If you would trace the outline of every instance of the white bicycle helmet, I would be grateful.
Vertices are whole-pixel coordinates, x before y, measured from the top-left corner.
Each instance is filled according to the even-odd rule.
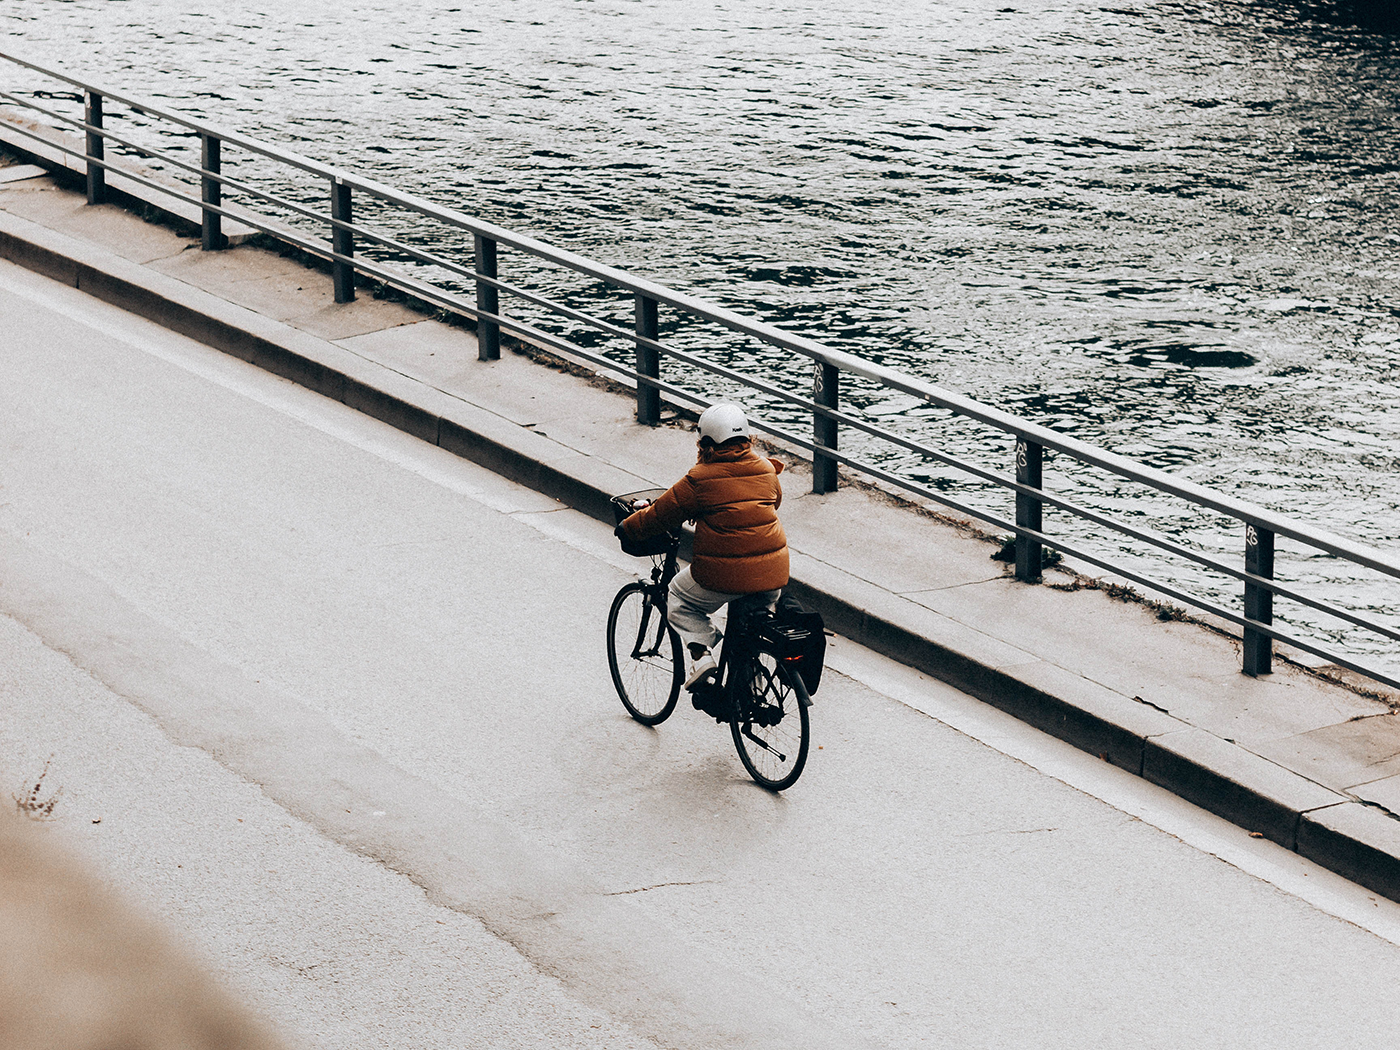
[[[744,412],[738,405],[731,403],[719,403],[708,408],[699,416],[698,428],[701,439],[708,438],[717,445],[734,438],[750,436],[750,429]]]

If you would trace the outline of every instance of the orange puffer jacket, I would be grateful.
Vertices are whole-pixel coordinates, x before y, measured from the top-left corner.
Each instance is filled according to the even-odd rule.
[[[782,497],[778,476],[784,464],[756,455],[747,441],[738,447],[702,449],[696,466],[651,505],[629,516],[622,524],[630,536],[639,541],[661,533],[688,520],[696,520],[692,577],[703,587],[722,593],[745,594],[782,588],[789,579],[789,556],[785,535],[776,513]]]

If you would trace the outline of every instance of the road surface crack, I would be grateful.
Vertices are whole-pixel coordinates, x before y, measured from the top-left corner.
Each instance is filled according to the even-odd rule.
[[[603,894],[607,896],[626,895],[649,891],[658,888],[711,884],[718,880],[697,880],[695,881],[684,881],[668,882],[638,887],[631,889],[610,892]]]

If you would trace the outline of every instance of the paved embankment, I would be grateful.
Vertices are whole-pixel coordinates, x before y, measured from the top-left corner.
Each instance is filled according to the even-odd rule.
[[[1237,642],[1190,624],[1160,622],[1145,608],[1112,601],[1101,593],[1020,584],[1004,574],[977,537],[855,488],[813,497],[798,472],[788,484],[784,515],[793,546],[795,587],[841,634],[927,673],[1390,897],[1400,895],[1400,722],[1390,707],[1287,665],[1261,680],[1240,675]],[[509,354],[500,363],[478,363],[472,336],[384,302],[332,303],[328,278],[253,247],[203,254],[191,240],[107,206],[89,208],[81,197],[42,178],[13,182],[0,195],[0,255],[299,383],[596,517],[606,518],[608,494],[670,482],[694,455],[684,429],[637,427],[627,400],[604,387]]]
[[[54,757],[40,797],[63,788],[45,834],[71,840],[119,890],[155,911],[295,1047],[528,1048],[1059,1048],[1182,1047],[1389,1050],[1399,1023],[1400,907],[950,688],[838,637],[814,713],[814,752],[800,784],[776,798],[747,780],[725,730],[685,706],[655,731],[630,721],[615,698],[601,641],[606,603],[638,566],[619,552],[608,525],[323,397],[42,277],[0,261],[0,449],[0,788],[12,790]]]

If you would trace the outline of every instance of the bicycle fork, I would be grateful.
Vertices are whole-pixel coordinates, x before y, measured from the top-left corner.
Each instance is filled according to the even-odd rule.
[[[664,616],[657,610],[658,631],[654,642],[647,650],[642,647],[646,643],[649,625],[654,609],[654,602],[649,594],[644,601],[643,613],[639,623],[637,637],[630,657],[635,660],[645,657],[653,657],[659,654],[661,645],[666,633],[666,625]]]

